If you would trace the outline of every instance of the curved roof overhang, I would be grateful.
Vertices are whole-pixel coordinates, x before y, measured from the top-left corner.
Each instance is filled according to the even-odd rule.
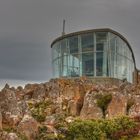
[[[51,49],[53,45],[57,42],[63,39],[77,35],[86,34],[86,33],[99,32],[110,32],[118,36],[123,40],[125,41],[132,53],[132,56],[134,61],[135,69],[138,69],[136,67],[136,63],[133,51],[129,43],[125,37],[119,33],[111,29],[107,28],[103,28],[99,29],[95,29],[80,31],[71,33],[67,34],[66,34],[55,39],[51,44]]]

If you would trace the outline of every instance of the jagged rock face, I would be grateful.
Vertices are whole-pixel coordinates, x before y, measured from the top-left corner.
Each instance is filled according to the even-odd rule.
[[[3,131],[6,127],[17,129],[19,133],[21,133],[27,136],[28,140],[35,140],[38,132],[38,124],[41,126],[45,125],[48,129],[48,133],[57,133],[55,127],[61,119],[57,119],[62,117],[65,122],[69,123],[74,121],[76,117],[83,119],[99,119],[103,117],[111,118],[120,115],[124,115],[129,114],[129,116],[136,116],[140,115],[140,85],[131,85],[126,83],[119,86],[118,85],[96,84],[89,80],[85,79],[53,79],[48,82],[40,84],[27,84],[24,88],[20,87],[16,88],[12,88],[7,84],[4,88],[0,93],[0,129],[2,129],[2,133],[0,133],[0,138],[4,138],[1,140],[17,140],[16,134]],[[106,94],[111,94],[112,96],[111,102],[107,106],[107,110],[106,108],[105,113],[103,116],[103,109],[99,108],[97,95],[104,95]],[[132,98],[134,99],[134,104],[128,109],[128,99]],[[44,117],[43,122],[41,122],[37,119],[40,117]],[[16,128],[17,124],[19,126]]]
[[[20,140],[16,134],[17,133],[8,133],[4,131],[2,132],[1,130],[0,135],[0,140]]]
[[[129,116],[140,116],[140,96],[138,94],[135,98],[135,102],[134,103],[130,109],[129,112]]]
[[[60,88],[60,86],[58,82],[56,81],[52,81],[49,83],[49,87],[50,89],[48,95],[52,100],[56,101],[56,100],[60,95],[60,94],[63,89],[64,88]]]
[[[18,136],[14,133],[11,133],[7,134],[7,135],[5,140],[19,140]]]
[[[8,89],[3,89],[0,93],[0,103],[2,114],[4,111],[11,112],[11,114],[15,114],[13,115],[19,114],[19,110],[18,109],[16,96],[14,92],[12,90]]]
[[[16,92],[14,92],[10,89],[8,89],[4,88],[0,93],[0,103],[2,118],[2,123],[5,125],[10,125],[14,127],[20,120],[22,116],[18,105],[17,99],[15,93]]]
[[[23,95],[25,95],[25,99],[29,100],[27,99],[33,99],[41,101],[45,100],[44,99],[47,95],[47,91],[44,85],[45,84],[27,84],[24,89],[25,94]]]
[[[43,100],[46,96],[46,91],[44,87],[44,85],[40,85],[37,87],[36,88],[34,91],[32,98],[34,99]]]
[[[16,95],[16,97],[18,101],[23,100],[25,94],[23,88],[19,86],[19,88],[18,86],[16,90],[14,90],[14,91]]]
[[[97,94],[96,92],[88,91],[85,96],[83,105],[80,115],[81,118],[86,119],[94,119],[92,118],[97,119],[99,119],[103,117],[103,114],[101,108],[100,109],[97,105],[96,93]]]
[[[19,112],[22,117],[26,114],[29,114],[30,112],[30,111],[27,104],[24,100],[22,100],[17,103],[19,108]]]
[[[74,116],[80,115],[80,112],[83,105],[84,97],[86,92],[83,86],[81,85],[75,85],[69,88],[71,89],[69,90],[68,91],[66,87],[64,94],[65,92],[65,97],[68,101],[68,113]],[[67,96],[68,94],[68,98]]]
[[[54,125],[56,121],[56,120],[55,116],[48,116],[47,118],[46,116],[45,123],[47,125]]]
[[[126,115],[127,101],[127,97],[118,92],[118,93],[113,94],[112,99],[109,105],[108,104],[107,113],[106,117],[110,118],[115,117],[121,115]]]
[[[29,115],[25,115],[21,121],[18,126],[18,132],[22,133],[30,140],[34,140],[38,132],[38,124],[36,120],[34,118]]]
[[[2,130],[2,115],[0,111],[0,130]]]
[[[77,116],[79,113],[77,101],[73,100],[70,100],[68,103],[68,113],[73,116]]]

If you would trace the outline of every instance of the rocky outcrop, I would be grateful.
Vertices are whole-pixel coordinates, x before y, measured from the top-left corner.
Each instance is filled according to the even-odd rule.
[[[0,133],[0,140],[20,140],[20,139],[17,135],[16,133],[8,133],[5,131],[1,132]]]
[[[36,120],[31,116],[29,115],[25,115],[19,124],[18,127],[17,131],[20,133],[24,134],[29,140],[34,140],[37,135],[38,131],[38,124]]]
[[[19,108],[18,103],[15,92],[11,90],[11,89],[6,86],[0,93],[0,106],[1,110],[2,122],[3,125],[8,125],[8,126],[10,125],[11,127],[15,127],[18,123],[22,117],[21,112]]]
[[[81,118],[86,119],[94,119],[92,118],[97,119],[99,119],[103,117],[103,114],[101,108],[100,109],[97,105],[97,101],[96,97],[97,93],[92,91],[88,91],[85,96],[83,105],[80,115]]]
[[[134,103],[130,109],[129,112],[129,116],[140,116],[140,97],[138,96],[136,96],[135,99]]]
[[[126,110],[127,112],[126,108],[127,110],[127,100],[126,96],[123,95],[118,92],[119,93],[115,93],[112,95],[112,99],[109,105],[108,105],[106,117],[109,118],[116,117],[120,115],[126,115]]]
[[[118,86],[119,85],[103,84],[97,84],[85,78],[80,78],[78,79],[53,79],[48,82],[39,84],[27,84],[23,89],[22,87],[12,88],[7,84],[0,92],[0,127],[1,133],[0,133],[2,140],[8,139],[11,140],[16,140],[20,139],[18,134],[23,134],[29,140],[35,140],[37,135],[39,132],[39,128],[43,126],[43,132],[44,130],[48,134],[54,133],[56,137],[58,131],[56,128],[62,125],[70,123],[74,121],[76,117],[83,119],[99,119],[104,117],[109,118],[115,117],[119,115],[129,115],[130,117],[135,116],[140,116],[140,85],[131,85],[127,83],[122,83]],[[111,95],[111,102],[106,102],[103,95]],[[15,131],[6,132],[7,128],[13,129]],[[99,96],[102,96],[102,98],[99,105]],[[132,97],[134,102],[129,102]],[[65,128],[60,128],[65,130]],[[44,127],[48,129],[44,129]]]
[[[27,84],[24,89],[25,95],[23,96],[27,99],[33,99],[41,101],[44,100],[45,96],[46,98],[47,91],[44,85],[45,84]]]
[[[9,133],[8,135],[7,133],[6,140],[19,140],[18,136],[14,133]]]

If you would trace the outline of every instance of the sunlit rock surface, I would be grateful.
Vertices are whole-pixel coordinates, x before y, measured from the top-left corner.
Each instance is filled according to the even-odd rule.
[[[105,117],[110,118],[115,117],[119,115],[128,115],[131,117],[140,116],[140,85],[133,85],[123,82],[119,85],[103,83],[97,84],[91,80],[84,78],[77,79],[53,79],[48,82],[39,84],[27,84],[23,89],[22,87],[12,88],[7,84],[0,92],[0,127],[1,133],[0,133],[2,140],[21,140],[21,135],[25,136],[29,140],[35,140],[39,133],[39,127],[47,127],[46,133],[51,134],[57,135],[57,132],[62,131],[56,129],[58,125],[73,122],[75,118],[88,119],[99,119],[104,117],[102,108],[97,104],[98,100],[98,95],[102,95],[101,96],[110,94],[112,97],[111,101],[107,105],[105,112]],[[11,130],[11,132],[7,131],[7,128]]]

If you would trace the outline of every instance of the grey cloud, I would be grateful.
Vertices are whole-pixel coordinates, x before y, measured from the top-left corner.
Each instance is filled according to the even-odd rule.
[[[62,21],[64,17],[66,20],[66,31],[67,33],[75,31],[84,30],[94,28],[102,28],[104,27],[111,28],[119,32],[126,37],[132,46],[134,51],[138,68],[140,68],[140,62],[139,64],[140,55],[139,57],[140,49],[139,45],[140,43],[140,27],[139,29],[140,21],[140,0],[75,0],[1,0],[0,3],[0,79],[14,79],[32,81],[36,81],[47,80],[52,77],[51,58],[51,50],[50,45],[53,40],[57,37],[61,35],[62,29]]]

